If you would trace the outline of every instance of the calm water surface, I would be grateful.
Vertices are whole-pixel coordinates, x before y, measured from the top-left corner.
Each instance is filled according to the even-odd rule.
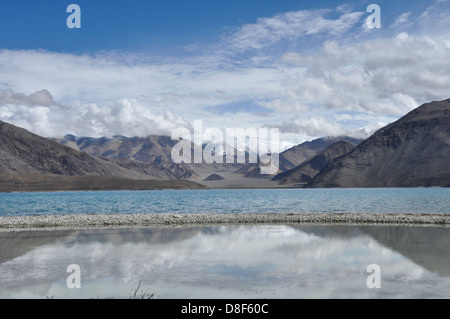
[[[450,227],[352,226],[247,226],[218,227],[49,231],[0,232],[0,298],[129,298],[141,281],[141,290],[161,298],[450,298]],[[0,216],[59,214],[164,213],[314,212],[405,213],[449,213],[450,189],[430,188],[414,189],[282,189],[208,190],[24,193],[0,194]],[[66,282],[68,276],[67,265],[79,264],[81,272],[81,289],[68,289]],[[379,264],[381,288],[367,288],[368,275],[367,267],[372,264]]]
[[[450,233],[448,228],[436,227],[356,226],[247,226],[215,227],[101,230],[0,233],[0,298],[130,298],[140,281],[143,292],[154,293],[156,298],[296,298],[450,298]],[[66,282],[69,275],[66,267],[71,264],[79,264],[81,272],[81,289],[68,289]],[[380,265],[380,288],[368,288],[367,283],[368,276],[367,267],[370,263]]]
[[[355,212],[360,213],[435,213],[446,214],[450,213],[450,188],[391,188],[389,189],[268,189],[186,190],[83,192],[27,193],[16,193],[0,194],[0,216],[30,215],[77,214],[103,214],[118,213],[122,214],[143,213],[256,213],[270,212],[291,213]]]

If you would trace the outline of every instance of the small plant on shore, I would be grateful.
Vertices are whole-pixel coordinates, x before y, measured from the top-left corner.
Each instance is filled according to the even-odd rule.
[[[139,283],[135,290],[133,294],[129,299],[153,299],[154,297],[154,293],[151,293],[151,294],[141,289],[141,281],[139,281]]]

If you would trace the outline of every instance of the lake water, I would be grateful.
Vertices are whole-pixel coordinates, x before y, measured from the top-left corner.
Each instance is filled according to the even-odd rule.
[[[437,227],[363,226],[247,226],[197,227],[60,231],[8,232],[0,233],[0,298],[130,298],[141,281],[141,292],[152,293],[158,298],[168,299],[277,298],[293,299],[306,298],[450,298],[450,233],[448,228]],[[71,274],[66,268],[73,263],[80,267],[80,288],[68,289],[67,280]],[[373,264],[378,265],[377,279],[369,279],[370,283],[380,282],[380,288],[369,288],[367,281],[374,273],[366,268]]]
[[[377,189],[244,189],[136,191],[24,193],[0,193],[0,216],[32,215],[75,214],[103,214],[118,213],[122,214],[143,213],[260,213],[268,212],[293,213],[353,212],[358,213],[433,213],[446,214],[450,213],[450,188],[379,188]]]
[[[241,226],[85,230],[0,232],[0,298],[129,298],[141,282],[140,292],[154,293],[156,298],[180,299],[199,298],[393,298],[450,298],[450,227],[365,226],[327,226],[247,225]],[[449,213],[450,189],[432,188],[411,189],[269,189],[88,192],[20,193],[0,194],[0,216],[55,214],[174,213],[308,212],[409,213]],[[79,265],[81,288],[69,289],[67,267],[73,264]],[[373,283],[380,282],[380,288],[368,288],[368,278]],[[369,264],[380,267],[373,273],[368,271]]]

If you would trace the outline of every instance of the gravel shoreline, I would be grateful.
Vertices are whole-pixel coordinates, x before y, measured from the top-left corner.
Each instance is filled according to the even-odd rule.
[[[309,214],[301,213],[297,214],[289,213],[239,213],[235,214],[217,213],[215,214],[122,214],[88,215],[54,215],[30,216],[0,217],[0,231],[41,230],[49,230],[99,228],[124,228],[174,226],[191,226],[261,224],[335,224],[358,225],[399,225],[410,226],[414,225],[450,227],[450,215],[430,214],[367,214],[345,213],[313,213]]]

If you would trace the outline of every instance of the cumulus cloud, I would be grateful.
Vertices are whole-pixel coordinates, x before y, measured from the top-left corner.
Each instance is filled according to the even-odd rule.
[[[346,131],[343,127],[332,122],[321,116],[297,116],[288,121],[283,122],[279,127],[282,133],[295,133],[304,134],[308,136],[319,136],[324,135],[328,136],[331,135],[336,136],[343,135]]]
[[[244,51],[250,49],[260,49],[282,40],[295,40],[300,37],[321,35],[326,34],[326,35],[336,37],[341,35],[356,25],[364,14],[363,12],[348,12],[341,9],[344,7],[338,7],[339,17],[335,19],[327,18],[327,15],[333,11],[327,9],[315,10],[307,10],[295,11],[279,14],[269,18],[260,18],[256,23],[244,25],[231,34],[226,36],[225,41],[229,49]]]
[[[302,139],[349,132],[370,130],[395,119],[423,103],[449,98],[450,70],[450,18],[441,7],[449,3],[436,2],[419,15],[415,12],[398,13],[385,29],[361,32],[365,12],[354,11],[347,5],[331,10],[317,10],[289,12],[258,19],[254,24],[246,24],[223,35],[219,41],[201,49],[193,48],[188,57],[158,58],[123,52],[104,52],[93,55],[81,55],[33,50],[0,50],[0,119],[19,125],[46,136],[68,134],[99,136],[120,134],[129,135],[169,134],[176,127],[189,127],[194,120],[203,120],[205,127],[279,127],[286,137],[298,136]],[[269,110],[265,116],[255,115],[250,107],[246,113],[245,106],[234,113],[223,112],[220,106],[247,102]],[[309,44],[296,46],[277,46],[283,42]]]
[[[404,25],[409,22],[409,17],[410,17],[412,13],[411,12],[407,12],[402,14],[395,20],[395,21],[391,27],[395,28],[396,27],[403,25]]]
[[[422,103],[432,100],[444,99],[448,97],[448,85],[450,81],[450,66],[448,62],[450,55],[450,48],[444,43],[433,39],[410,36],[404,36],[394,39],[379,39],[345,46],[341,46],[336,42],[326,42],[321,53],[308,56],[291,52],[284,55],[282,61],[295,67],[285,71],[286,87],[294,99],[301,101],[311,101],[320,102],[330,109],[343,110],[352,110],[386,114],[401,115]]]
[[[0,90],[0,120],[13,123],[41,135],[50,137],[63,135],[69,133],[80,136],[91,136],[95,137],[116,135],[139,136],[146,136],[151,134],[170,135],[175,128],[182,127],[190,128],[189,123],[179,116],[174,115],[168,110],[161,112],[156,112],[151,108],[135,99],[124,98],[115,100],[107,104],[73,102],[71,105],[62,105],[54,101],[47,90],[42,90],[29,95],[8,90]]]
[[[76,124],[77,132],[85,128],[83,135],[98,134],[104,129],[104,135],[114,132],[125,135],[136,134],[152,134],[169,133],[169,117],[164,122],[165,130],[159,128],[159,124],[163,119],[156,119],[156,115],[173,114],[178,118],[191,123],[196,119],[213,122],[219,127],[232,127],[238,121],[245,128],[244,117],[254,125],[255,114],[235,114],[231,116],[223,116],[205,111],[209,107],[244,101],[252,101],[277,96],[280,71],[275,68],[244,68],[222,69],[213,63],[209,65],[200,60],[169,60],[159,63],[154,63],[136,58],[132,63],[123,63],[123,57],[106,55],[88,56],[40,51],[21,51],[1,50],[0,55],[0,72],[2,76],[1,88],[6,86],[10,93],[2,98],[3,103],[9,102],[2,110],[2,120],[14,120],[17,125],[25,124],[28,129],[35,129],[38,125],[32,124],[35,118],[28,120],[22,119],[27,106],[36,105],[31,101],[43,87],[54,97],[42,105],[41,114],[53,113],[49,118],[61,117],[68,121],[72,118],[85,118],[90,122],[95,120],[97,129],[93,131],[92,126]],[[70,125],[64,126],[59,132],[54,125],[49,125],[55,129],[45,129],[45,135],[60,135],[68,132]],[[125,126],[112,122],[111,116],[120,116],[122,121],[128,118],[129,124]],[[24,102],[21,108],[11,108],[19,98]],[[155,119],[156,125],[143,124],[143,119]],[[72,109],[69,118],[62,104]],[[121,108],[131,111],[126,114],[119,114]],[[128,104],[116,101],[132,101],[132,109]],[[175,126],[181,121],[172,120]],[[43,133],[41,128],[35,133]],[[107,127],[108,123],[115,127]],[[143,129],[136,128],[144,125]]]
[[[28,95],[21,93],[15,93],[13,90],[9,89],[4,90],[0,89],[0,107],[7,104],[18,105],[26,104],[24,105],[48,106],[55,104],[54,100],[49,91],[44,89],[34,93]]]

